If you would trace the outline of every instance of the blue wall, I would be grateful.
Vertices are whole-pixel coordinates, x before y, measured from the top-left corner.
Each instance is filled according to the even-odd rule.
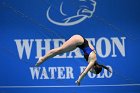
[[[17,93],[21,92],[22,93],[28,92],[35,93],[33,92],[52,93],[58,92],[73,93],[110,93],[114,92],[135,93],[140,93],[140,76],[139,72],[140,68],[139,57],[139,48],[140,46],[139,41],[140,37],[139,26],[140,22],[139,15],[140,17],[139,8],[139,0],[105,0],[103,1],[99,0],[93,1],[87,0],[83,1],[77,0],[21,0],[0,0],[0,48],[1,52],[0,61],[1,65],[0,70],[0,93],[10,93],[12,92]],[[53,48],[58,47],[69,38],[75,34],[79,34],[85,37],[92,43],[96,50],[99,63],[109,66],[113,73],[109,73],[103,69],[102,73],[96,76],[90,72],[81,82],[81,86],[76,86],[74,82],[76,81],[83,68],[88,65],[84,59],[83,60],[82,52],[78,49],[71,52],[56,56],[56,57],[48,60],[43,64],[39,67],[34,67],[35,64],[39,57],[45,54],[49,50]],[[48,14],[51,19],[48,18],[47,13]],[[85,9],[86,12],[81,12]]]

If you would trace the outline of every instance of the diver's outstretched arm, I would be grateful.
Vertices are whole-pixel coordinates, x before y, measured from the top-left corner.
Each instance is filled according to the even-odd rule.
[[[90,72],[91,69],[94,65],[97,59],[96,60],[96,55],[93,51],[89,56],[88,61],[89,63],[85,70],[81,73],[78,79],[78,81],[77,79],[75,83],[78,85],[80,85],[80,81],[85,77],[89,70]]]
[[[85,77],[88,72],[89,70],[90,72],[90,70],[93,66],[95,62],[90,62],[86,68],[80,75],[78,79],[78,81],[77,79],[75,83],[79,86],[80,85],[80,81]]]

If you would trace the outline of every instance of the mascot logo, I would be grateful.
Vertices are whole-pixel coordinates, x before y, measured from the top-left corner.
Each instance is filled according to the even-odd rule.
[[[72,11],[67,11],[72,8],[74,7],[71,6],[69,7],[63,2],[62,1],[60,5],[59,3],[59,8],[56,8],[58,9],[51,7],[53,6],[49,6],[48,10],[47,8],[47,12],[46,14],[47,18],[51,23],[62,26],[70,26],[78,24],[87,19],[92,17],[94,12],[95,12],[96,2],[95,0],[80,0],[78,1],[80,5],[79,5],[77,10],[75,7],[74,11],[75,11],[74,15],[73,13],[70,12]],[[57,14],[59,11],[59,17]],[[75,6],[77,5],[79,4],[75,4]],[[51,13],[54,12],[53,14]],[[56,17],[57,15],[57,19]]]

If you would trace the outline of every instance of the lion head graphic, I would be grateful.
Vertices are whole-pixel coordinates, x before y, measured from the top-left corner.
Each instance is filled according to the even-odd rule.
[[[78,4],[76,3],[71,6],[67,6],[65,2],[64,1],[59,4],[59,8],[57,8],[58,10],[56,10],[56,8],[55,9],[50,6],[49,7],[47,10],[46,17],[47,15],[47,18],[51,23],[62,26],[70,26],[78,24],[87,19],[92,17],[95,11],[96,3],[96,1],[94,0],[78,0]],[[56,12],[60,11],[59,12],[61,15],[62,16],[58,18],[57,16],[57,18],[55,17],[54,19],[52,15],[55,15],[55,12],[54,14],[50,13],[53,11]],[[72,10],[70,11],[69,12],[65,10]],[[75,9],[71,9],[74,7],[72,6],[76,6],[73,8]],[[74,11],[72,14],[71,11]],[[78,7],[76,7],[77,4]]]

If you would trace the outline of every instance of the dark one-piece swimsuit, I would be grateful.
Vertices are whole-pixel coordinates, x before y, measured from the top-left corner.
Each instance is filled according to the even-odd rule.
[[[82,51],[83,49],[84,54],[84,58],[85,58],[87,62],[88,60],[89,54],[93,51],[89,46],[88,41],[84,38],[83,37],[84,41],[82,45],[78,45],[77,47],[79,47]]]

